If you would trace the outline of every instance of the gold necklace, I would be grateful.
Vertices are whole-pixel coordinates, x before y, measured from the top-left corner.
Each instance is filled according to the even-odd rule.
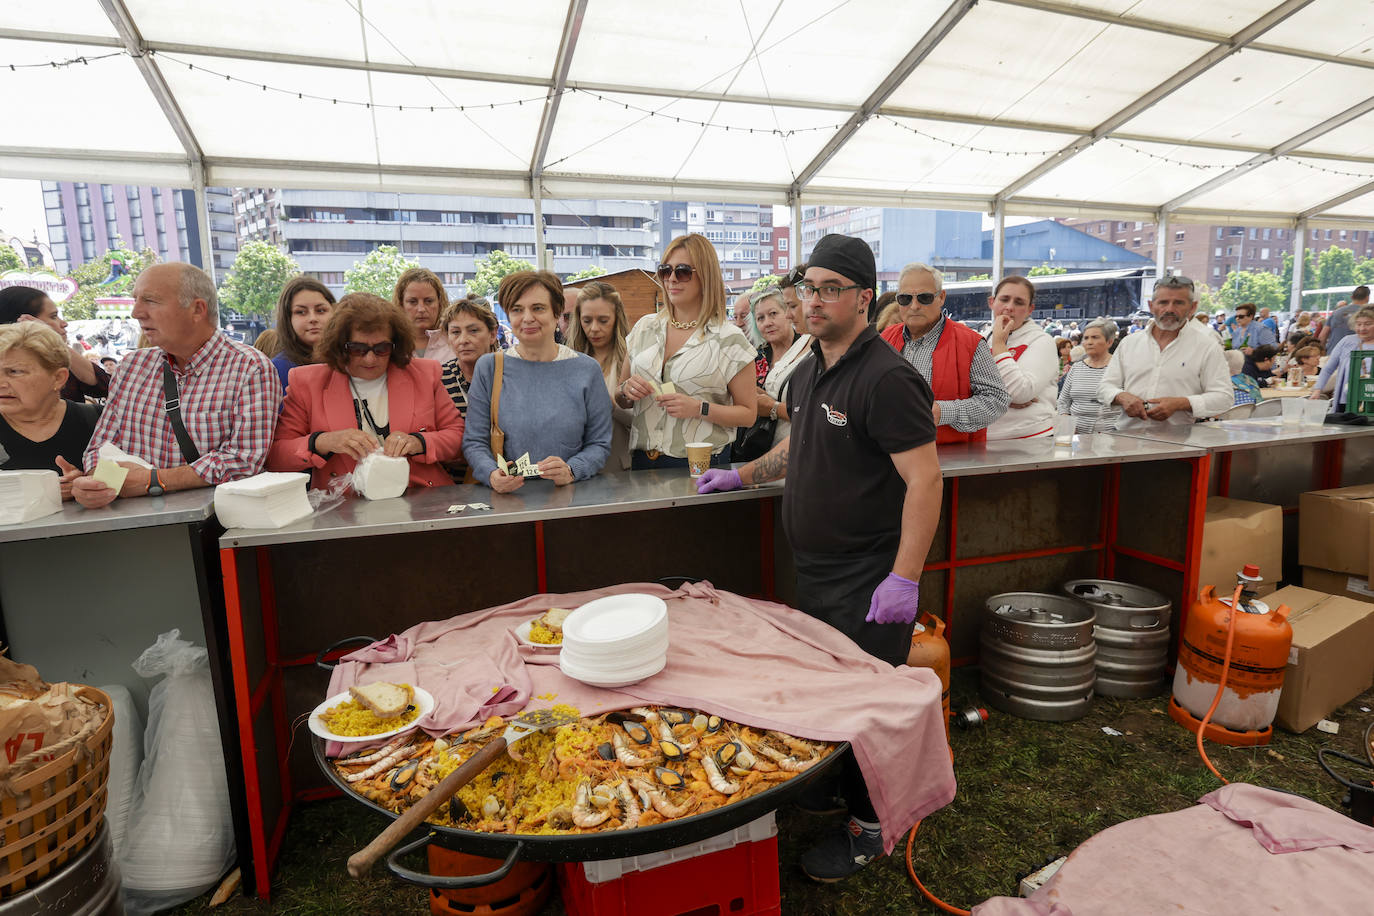
[[[689,330],[697,327],[700,321],[699,317],[689,322],[680,322],[674,319],[670,311],[668,322],[671,327],[680,330]]]

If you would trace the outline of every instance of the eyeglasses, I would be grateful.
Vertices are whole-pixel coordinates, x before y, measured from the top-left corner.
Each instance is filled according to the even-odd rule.
[[[936,300],[936,293],[925,292],[916,294],[899,293],[896,297],[896,301],[899,306],[904,308],[910,306],[913,300],[922,305],[930,305]]]
[[[822,302],[832,303],[838,301],[842,292],[865,288],[860,284],[853,284],[842,286],[828,284],[822,285],[815,285],[804,281],[797,284],[795,288],[799,299],[803,301],[809,301],[818,294]]]
[[[657,269],[657,275],[660,280],[666,280],[670,274],[680,282],[685,282],[690,279],[695,272],[695,268],[693,266],[686,264],[671,265],[667,264],[660,264]]]
[[[380,357],[386,357],[393,351],[393,341],[382,341],[372,345],[355,341],[349,341],[343,345],[344,353],[350,356],[364,357],[371,352]]]

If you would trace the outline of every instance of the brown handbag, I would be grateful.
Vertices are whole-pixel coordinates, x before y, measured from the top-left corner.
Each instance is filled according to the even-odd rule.
[[[504,353],[498,350],[495,355],[494,379],[491,397],[490,416],[490,446],[494,457],[498,455],[505,456],[505,434],[498,424],[499,403],[503,379]]]

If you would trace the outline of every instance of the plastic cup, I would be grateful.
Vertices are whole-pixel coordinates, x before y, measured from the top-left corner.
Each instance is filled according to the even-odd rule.
[[[1055,421],[1055,444],[1068,446],[1072,445],[1076,429],[1076,421],[1073,416],[1059,415]]]
[[[712,447],[710,443],[700,442],[686,444],[687,457],[690,477],[694,479],[702,476],[709,467],[712,453]]]
[[[1284,424],[1295,424],[1303,422],[1306,400],[1298,397],[1288,397],[1282,399],[1282,416]]]
[[[1324,399],[1319,400],[1301,399],[1303,406],[1303,425],[1323,425],[1331,403]]]

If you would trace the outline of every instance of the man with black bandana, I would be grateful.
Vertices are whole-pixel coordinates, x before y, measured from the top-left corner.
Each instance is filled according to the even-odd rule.
[[[807,331],[815,337],[811,352],[794,371],[788,395],[791,434],[764,456],[735,470],[711,469],[698,482],[699,493],[733,489],[785,477],[783,523],[796,560],[799,608],[841,631],[867,652],[895,666],[905,663],[917,612],[918,583],[939,517],[942,490],[930,385],[868,324],[867,311],[874,297],[876,266],[871,248],[861,239],[831,233],[817,242],[797,290]],[[842,781],[851,818],[848,825],[802,856],[802,867],[815,880],[835,881],[855,873],[882,852],[881,830],[858,768],[850,758]]]

